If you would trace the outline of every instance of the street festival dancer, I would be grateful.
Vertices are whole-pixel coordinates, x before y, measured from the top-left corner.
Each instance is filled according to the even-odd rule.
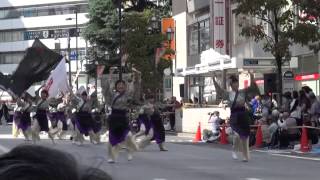
[[[58,120],[61,124],[63,126],[58,126],[59,130],[58,131],[58,137],[59,139],[63,139],[68,129],[67,118],[67,111],[69,102],[68,101],[68,95],[64,95],[62,99],[62,102],[58,104],[57,109],[57,116]]]
[[[139,137],[139,136],[143,136],[141,140],[138,144],[139,149],[142,149],[149,145],[152,140],[155,140],[159,147],[160,151],[166,151],[168,150],[164,147],[165,137],[165,131],[161,117],[158,109],[154,104],[154,98],[151,94],[146,98],[147,102],[142,108],[141,107],[139,118],[138,116],[138,121],[140,126],[139,131],[138,133],[134,135],[135,139]]]
[[[32,107],[32,103],[29,101],[25,95],[21,96],[23,97],[17,99],[17,101],[16,106],[14,110],[14,114],[13,118],[17,128],[16,129],[15,136],[17,136],[18,135],[20,130],[21,130],[24,136],[26,141],[30,141],[29,137],[31,134],[31,121],[30,112]]]
[[[36,113],[34,117],[32,128],[32,137],[33,143],[35,143],[40,140],[39,132],[44,131],[48,133],[48,137],[52,140],[53,144],[55,143],[53,137],[49,131],[49,128],[47,114],[49,109],[49,105],[47,100],[48,96],[48,91],[44,89],[41,92],[41,96],[39,97],[38,93],[40,89],[36,91],[35,104],[36,102]]]
[[[60,105],[63,104],[63,97],[58,97],[56,98],[50,98],[49,101],[49,110],[48,117],[51,123],[50,131],[51,135],[54,138],[56,135],[60,138],[58,139],[62,139],[62,137],[61,137],[63,134],[67,129],[66,117],[65,116],[64,107]]]
[[[77,104],[75,111],[75,129],[76,135],[74,140],[80,143],[79,145],[83,145],[84,139],[83,135],[91,137],[90,138],[90,142],[94,143],[97,142],[96,137],[96,136],[93,131],[93,120],[91,114],[91,103],[89,99],[88,98],[87,93],[85,90],[81,92],[81,98],[77,97],[73,95],[73,98],[76,100]]]
[[[234,75],[230,76],[230,85],[232,90],[229,92],[226,91],[219,86],[215,79],[215,74],[213,80],[215,88],[217,93],[221,95],[223,99],[227,99],[228,100],[231,111],[230,121],[230,125],[235,134],[233,138],[233,150],[232,155],[233,159],[238,159],[236,152],[242,152],[243,158],[243,162],[247,162],[250,158],[249,153],[249,145],[250,123],[250,115],[247,106],[248,106],[246,100],[250,99],[248,96],[250,92],[248,91],[255,91],[256,86],[253,80],[253,76],[251,73],[250,76],[251,84],[249,88],[245,89],[239,90],[239,83],[238,79]]]
[[[116,93],[114,93],[112,88],[110,87],[111,77],[115,69],[110,69],[109,82],[106,88],[105,97],[113,97],[108,99],[112,101],[108,103],[110,103],[112,110],[111,114],[108,119],[109,123],[109,141],[108,150],[109,158],[108,163],[114,163],[116,159],[120,149],[120,144],[125,145],[127,150],[127,157],[130,162],[132,159],[132,154],[137,148],[132,135],[129,128],[128,112],[130,103],[132,102],[132,98],[130,97],[130,93],[126,91],[126,83],[122,80],[118,80],[115,84]]]

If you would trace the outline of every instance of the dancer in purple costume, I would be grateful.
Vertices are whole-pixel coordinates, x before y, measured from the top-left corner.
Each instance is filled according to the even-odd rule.
[[[229,92],[226,91],[219,86],[215,79],[215,75],[213,78],[214,85],[218,95],[222,96],[222,98],[228,100],[230,109],[231,109],[230,124],[231,127],[234,132],[233,143],[233,150],[232,155],[233,159],[238,159],[236,152],[242,152],[243,157],[243,161],[246,162],[249,160],[249,139],[251,118],[250,117],[249,106],[247,103],[250,98],[249,96],[251,92],[257,93],[255,94],[251,94],[252,97],[257,94],[259,94],[256,84],[254,82],[253,76],[254,75],[250,74],[250,78],[251,84],[249,88],[239,90],[239,81],[237,77],[233,75],[229,78],[230,80],[230,86],[232,90]]]
[[[141,109],[140,114],[138,118],[140,127],[140,131],[136,134],[133,136],[136,138],[140,136],[142,136],[142,137],[141,141],[137,144],[139,145],[139,149],[143,149],[144,148],[151,143],[152,140],[155,140],[159,147],[160,151],[166,151],[168,150],[164,147],[165,137],[165,131],[161,117],[157,107],[154,105],[155,103],[153,96],[149,95],[147,98],[147,102]]]
[[[110,100],[109,103],[111,106],[112,110],[111,114],[108,118],[109,130],[109,143],[108,147],[109,157],[108,163],[113,163],[115,162],[120,149],[120,144],[124,144],[126,147],[128,153],[127,157],[129,161],[132,160],[132,155],[135,150],[137,150],[137,147],[135,143],[131,131],[130,133],[128,115],[127,113],[129,109],[130,102],[132,102],[131,94],[126,91],[126,83],[122,80],[118,80],[115,84],[116,92],[113,91],[109,84],[111,81],[111,76],[114,70],[110,69],[110,71],[108,87],[106,88],[105,97]]]

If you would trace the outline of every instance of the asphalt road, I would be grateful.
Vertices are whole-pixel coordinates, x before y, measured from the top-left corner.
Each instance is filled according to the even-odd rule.
[[[49,140],[42,140],[39,144],[68,152],[74,155],[80,163],[97,167],[107,172],[116,180],[217,180],[299,180],[303,179],[308,180],[312,180],[319,179],[320,158],[310,158],[298,159],[299,157],[273,153],[251,151],[251,160],[247,162],[236,161],[231,158],[230,146],[225,146],[199,143],[199,144],[190,143],[190,138],[179,137],[175,136],[167,136],[167,140],[166,147],[170,150],[167,152],[160,152],[156,144],[152,144],[142,151],[135,153],[132,161],[127,161],[125,152],[121,152],[117,163],[113,164],[108,164],[107,149],[106,142],[99,145],[93,145],[87,142],[82,146],[73,145],[69,140],[58,140],[56,145],[52,145]],[[9,127],[0,127],[0,153],[7,151],[20,144],[27,143],[20,139],[14,139],[11,137]]]

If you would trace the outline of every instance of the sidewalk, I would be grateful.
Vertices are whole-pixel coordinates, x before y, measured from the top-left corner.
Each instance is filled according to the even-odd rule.
[[[298,158],[314,160],[320,161],[320,143],[317,144],[312,146],[312,150],[309,152],[304,153],[300,151],[299,146],[295,149],[279,149],[259,148],[255,148],[253,145],[250,149],[255,152],[266,153],[273,155],[286,156],[293,158]],[[231,144],[225,145],[220,144],[218,140],[217,142],[211,143],[191,143],[192,145],[203,146],[208,146],[214,148],[231,149]],[[189,133],[180,132],[176,133],[177,137],[194,139],[193,138],[195,137],[195,133]],[[169,133],[165,132],[169,135],[174,135],[173,133]]]

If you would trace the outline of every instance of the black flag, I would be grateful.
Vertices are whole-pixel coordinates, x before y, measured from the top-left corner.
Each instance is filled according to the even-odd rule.
[[[39,39],[35,39],[34,43],[33,43],[32,47],[28,48],[24,57],[19,64],[17,68],[13,74],[12,74],[10,83],[9,87],[10,91],[18,97],[34,83],[46,80],[49,76],[51,72],[58,64],[62,60],[62,55],[55,52],[46,47],[43,43],[41,43]]]

